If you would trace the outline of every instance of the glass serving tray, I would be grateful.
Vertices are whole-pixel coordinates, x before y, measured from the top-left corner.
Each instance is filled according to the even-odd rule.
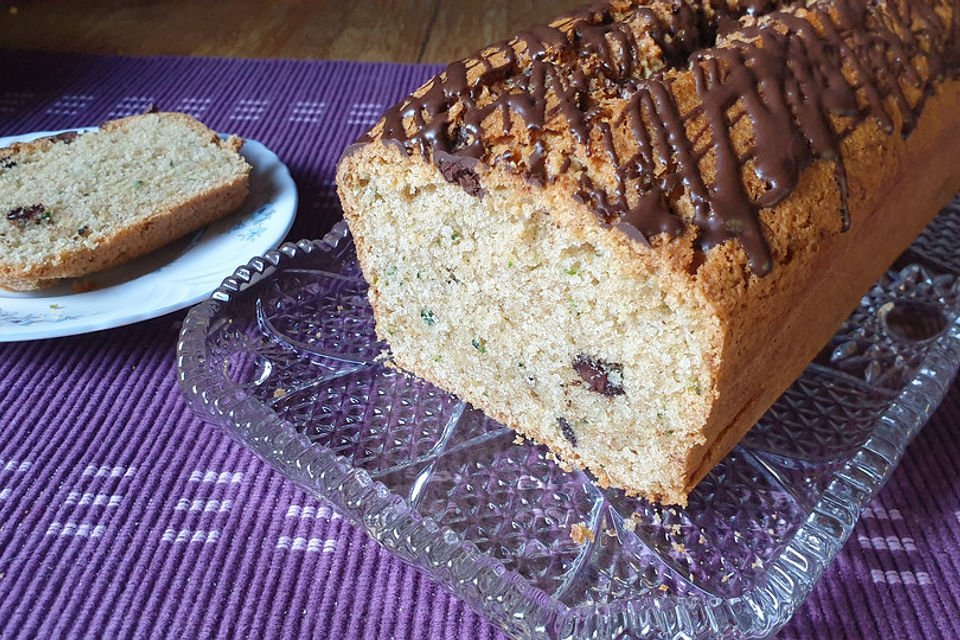
[[[322,240],[286,244],[241,268],[186,318],[178,345],[180,385],[192,409],[236,438],[305,490],[329,502],[388,549],[433,577],[515,638],[763,638],[783,627],[852,531],[861,510],[888,477],[907,444],[942,399],[960,362],[960,253],[960,201],[952,203],[874,287],[816,360],[741,442],[694,490],[687,508],[661,507],[592,485],[585,473],[564,471],[543,447],[516,443],[513,433],[449,394],[385,364],[387,345],[377,342],[366,291],[346,225],[341,222]]]

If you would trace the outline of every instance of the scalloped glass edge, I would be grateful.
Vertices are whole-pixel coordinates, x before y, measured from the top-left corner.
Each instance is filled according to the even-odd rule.
[[[909,443],[945,396],[960,365],[960,323],[953,321],[930,349],[915,375],[878,420],[873,433],[836,474],[804,523],[799,527],[775,561],[769,564],[752,589],[730,599],[700,595],[644,597],[602,605],[569,607],[548,596],[450,530],[406,506],[401,497],[327,449],[315,445],[267,407],[206,366],[208,355],[205,337],[219,309],[231,296],[260,282],[297,254],[334,250],[350,235],[345,221],[338,222],[321,240],[286,243],[238,268],[209,298],[192,309],[184,322],[178,343],[178,380],[189,407],[201,418],[216,424],[305,491],[329,503],[389,551],[422,570],[514,638],[616,638],[626,634],[634,638],[765,638],[782,628],[805,599],[851,533],[862,510],[889,477]]]

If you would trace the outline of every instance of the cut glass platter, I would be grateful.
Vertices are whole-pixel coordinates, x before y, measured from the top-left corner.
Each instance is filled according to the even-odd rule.
[[[614,490],[599,490],[582,471],[565,472],[544,448],[516,441],[514,434],[453,396],[384,364],[388,346],[376,340],[372,315],[348,230],[342,221],[322,240],[286,244],[236,270],[210,298],[190,311],[178,342],[180,384],[194,412],[232,435],[305,490],[325,500],[401,558],[426,572],[515,638],[682,639],[766,638],[785,624],[847,539],[864,507],[889,476],[905,448],[944,396],[960,362],[960,254],[960,200],[944,210],[875,286],[804,374],[691,494],[688,508],[656,506]]]

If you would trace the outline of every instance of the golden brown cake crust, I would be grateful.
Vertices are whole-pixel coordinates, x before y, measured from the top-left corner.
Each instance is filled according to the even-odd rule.
[[[957,106],[960,102],[960,20],[956,0],[898,0],[867,5],[851,0],[803,3],[652,2],[615,2],[577,12],[454,64],[388,113],[342,161],[340,174],[355,172],[362,164],[403,160],[432,164],[442,176],[480,199],[488,191],[505,189],[540,200],[555,222],[574,233],[604,232],[625,268],[655,273],[669,294],[707,308],[723,328],[704,358],[714,374],[707,387],[702,431],[680,463],[683,481],[647,497],[678,503],[799,374],[884,269],[960,187],[960,175],[947,159],[960,150]],[[348,220],[363,214],[351,193],[340,190]],[[494,401],[468,398],[496,418],[511,421]],[[358,253],[376,251],[358,237]]]

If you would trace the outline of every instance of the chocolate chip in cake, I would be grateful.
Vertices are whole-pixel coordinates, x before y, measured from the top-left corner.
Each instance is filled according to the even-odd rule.
[[[71,144],[79,134],[75,131],[68,131],[56,135],[51,137],[51,140],[58,142],[62,142],[66,144]]]
[[[79,227],[77,231],[77,235],[81,237],[87,237],[91,232],[88,226],[86,225],[82,225],[84,226]]]
[[[481,197],[486,194],[480,183],[480,179],[474,168],[477,163],[477,158],[456,156],[438,151],[436,158],[437,165],[443,176],[448,182],[460,185],[470,196]]]
[[[18,164],[10,158],[0,158],[0,169],[9,169],[14,167]]]
[[[591,390],[606,396],[615,396],[624,394],[623,381],[623,366],[618,363],[610,363],[581,353],[573,360],[573,366],[580,378],[589,384]]]
[[[40,204],[36,204],[28,207],[18,207],[10,211],[6,214],[6,218],[13,223],[22,226],[28,221],[33,221],[37,224],[46,223],[51,225],[52,221],[50,213],[46,211],[44,205]]]
[[[562,417],[557,419],[557,423],[564,437],[573,447],[577,447],[577,438],[572,426],[569,421]]]

